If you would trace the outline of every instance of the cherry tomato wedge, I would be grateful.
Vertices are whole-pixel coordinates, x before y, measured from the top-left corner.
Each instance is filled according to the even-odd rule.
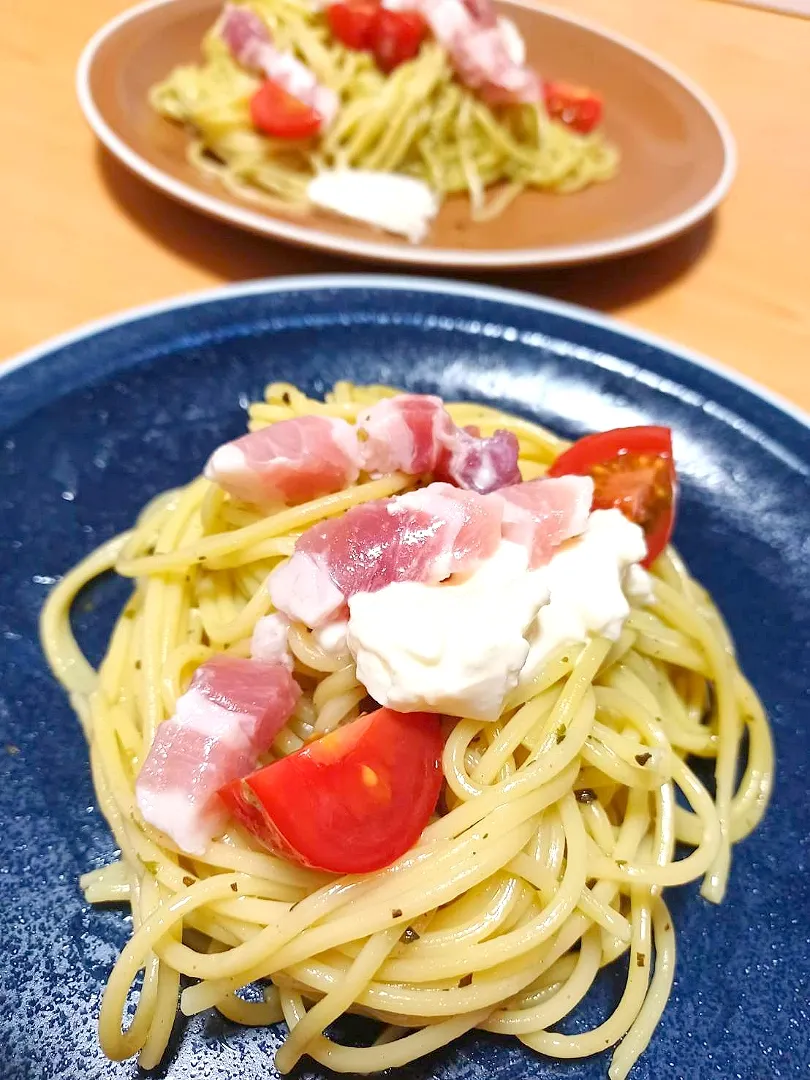
[[[374,28],[381,6],[379,0],[347,0],[343,2],[330,4],[326,10],[326,17],[334,37],[349,48],[357,50],[372,50]]]
[[[429,28],[424,18],[416,11],[396,11],[380,8],[373,30],[372,49],[378,67],[385,73],[389,73],[401,64],[416,57]]]
[[[383,708],[350,723],[278,761],[224,787],[219,793],[235,818],[265,846],[296,863],[338,873],[360,873],[378,870],[390,864],[416,843],[435,808],[442,783],[441,756],[443,743],[439,716],[425,713],[402,714]]]
[[[322,118],[316,110],[291,94],[272,80],[266,80],[252,98],[250,104],[252,122],[258,130],[273,137],[293,139],[304,139],[316,134],[321,128]]]
[[[603,110],[602,97],[586,88],[562,82],[549,81],[544,84],[544,93],[546,109],[550,117],[561,121],[582,134],[590,133],[601,121]]]
[[[552,477],[572,474],[591,476],[595,483],[593,509],[618,508],[629,518],[644,529],[649,554],[642,565],[650,566],[667,545],[673,529],[677,491],[677,476],[673,459],[670,428],[655,426],[643,426],[618,429],[586,436],[575,443],[555,460],[547,474]]]

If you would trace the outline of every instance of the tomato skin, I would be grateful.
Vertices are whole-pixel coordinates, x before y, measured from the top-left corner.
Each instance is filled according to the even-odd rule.
[[[417,11],[393,11],[380,8],[374,27],[372,47],[377,65],[384,73],[389,73],[401,64],[416,57],[429,28],[423,17]]]
[[[442,782],[441,758],[443,743],[439,716],[425,713],[402,714],[383,708],[360,718],[287,756],[221,788],[220,796],[236,819],[269,849],[298,864],[338,873],[363,873],[382,869],[415,845],[436,806]]]
[[[544,93],[546,109],[550,117],[561,121],[582,134],[588,134],[596,128],[602,119],[603,107],[602,97],[589,89],[562,82],[549,81],[544,84]]]
[[[548,471],[548,476],[579,475],[592,476],[595,485],[592,509],[618,508],[644,529],[648,553],[642,565],[649,568],[669,542],[673,530],[678,483],[673,457],[671,429],[660,426],[641,426],[615,429],[586,436],[575,443],[555,460]]]
[[[317,111],[299,99],[290,94],[278,84],[268,79],[262,85],[253,96],[250,103],[251,118],[254,126],[263,133],[277,138],[300,139],[309,138],[320,130],[323,120]]]
[[[357,50],[372,50],[374,29],[381,5],[378,0],[345,0],[347,1],[330,4],[326,10],[326,17],[333,35],[336,39],[349,48]]]

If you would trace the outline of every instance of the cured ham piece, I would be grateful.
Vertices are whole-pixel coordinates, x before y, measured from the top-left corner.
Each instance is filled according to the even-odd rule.
[[[440,461],[437,470],[437,476],[463,488],[486,494],[510,485],[520,484],[521,477],[518,465],[519,444],[515,435],[507,430],[499,430],[489,437],[482,437],[475,428],[469,427],[465,429],[456,429],[452,439]]]
[[[439,479],[450,481],[458,486],[485,494],[503,486],[520,482],[517,439],[512,433],[502,430],[485,439],[474,428],[460,429],[454,424],[441,399],[430,395],[404,394],[382,400],[363,412],[357,422],[362,464],[366,471],[376,474],[400,471],[413,475],[436,474]]]
[[[530,553],[530,567],[535,568],[547,562],[555,549],[566,540],[583,532],[589,517],[593,496],[593,480],[589,477],[568,476],[555,479],[539,479],[500,489],[496,495],[503,501],[503,538],[524,545]]]
[[[338,95],[329,88],[320,84],[312,71],[291,52],[277,49],[263,20],[250,10],[227,3],[224,8],[219,28],[219,34],[238,63],[244,67],[260,72],[293,96],[311,107],[322,117],[324,124],[328,126],[337,114],[339,107]]]
[[[272,573],[269,584],[271,598],[276,609],[311,627],[321,627],[343,611],[349,598],[359,592],[374,592],[395,581],[441,582],[452,574],[472,571],[495,552],[500,541],[503,504],[497,497],[462,491],[446,484],[432,484],[425,488],[405,495],[358,506],[339,518],[315,525],[299,538],[292,558]]]
[[[358,416],[357,427],[360,437],[361,457],[365,471],[381,474],[400,471],[413,475],[421,475],[433,472],[456,429],[441,398],[429,395],[403,394],[381,400]]]
[[[517,103],[538,103],[544,98],[541,79],[516,52],[514,30],[499,23],[490,0],[417,0],[416,7],[429,24],[436,39],[445,49],[458,76],[465,85],[481,93],[484,98],[494,104]]]
[[[205,476],[235,497],[256,505],[295,505],[341,490],[358,479],[359,471],[359,446],[355,430],[343,419],[306,415],[278,422],[225,444],[216,450],[206,465]]]
[[[136,783],[136,801],[144,820],[167,834],[186,853],[199,855],[225,826],[227,813],[216,792],[225,784],[252,771],[260,754],[267,750],[292,713],[301,692],[284,663],[266,663],[224,655],[213,658],[198,667],[188,691],[178,700],[175,715],[160,725]]]
[[[582,532],[588,520],[594,484],[589,477],[568,477],[552,480],[542,479],[507,487],[486,496],[439,483],[388,500],[371,502],[355,508],[342,517],[319,523],[300,536],[291,560],[275,570],[268,581],[273,604],[281,612],[316,629],[344,613],[349,598],[359,593],[373,593],[392,583],[404,581],[437,584],[456,574],[471,573],[494,554],[503,538],[527,548],[531,568],[540,567],[563,541]]]

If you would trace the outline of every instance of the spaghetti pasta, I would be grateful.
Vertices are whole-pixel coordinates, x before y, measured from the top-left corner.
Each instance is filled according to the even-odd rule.
[[[531,684],[514,692],[496,723],[455,717],[447,726],[442,807],[414,849],[378,873],[341,877],[303,868],[263,850],[235,824],[201,856],[185,855],[138,815],[133,786],[160,723],[170,716],[195,667],[218,651],[246,657],[253,625],[271,606],[264,583],[305,527],[373,499],[409,489],[417,482],[399,474],[355,483],[341,492],[268,515],[228,499],[203,478],[151,502],[131,531],[105,544],[57,584],[42,614],[42,641],[52,668],[67,690],[87,737],[96,796],[122,853],[116,862],[85,875],[81,884],[89,902],[126,901],[132,910],[133,932],[107,983],[100,1014],[100,1044],[114,1060],[136,1055],[145,1069],[161,1061],[174,1019],[182,975],[197,980],[179,995],[187,1016],[214,1007],[239,1024],[262,1025],[285,1021],[290,1033],[276,1056],[279,1071],[290,1071],[304,1054],[339,1072],[366,1073],[405,1064],[475,1028],[515,1036],[542,1055],[569,1059],[594,1054],[619,1041],[608,1075],[624,1080],[653,1034],[672,985],[676,938],[663,890],[702,877],[705,897],[722,901],[732,846],[751,831],[764,812],[772,783],[773,753],[767,718],[735,660],[731,639],[712,601],[670,549],[653,566],[654,598],[633,610],[617,642],[599,638],[560,649],[547,658]],[[316,636],[299,626],[289,635],[297,679],[305,693],[271,751],[278,758],[359,715],[365,694],[349,657],[324,652]],[[117,622],[98,672],[84,658],[70,630],[70,607],[83,586],[110,569],[134,580],[134,591]],[[308,412],[354,420],[361,408],[395,391],[342,383],[320,403],[288,385],[272,385],[249,413],[253,428]],[[518,436],[523,477],[540,475],[565,445],[549,431],[484,406],[457,403],[447,407],[457,425],[475,424],[485,435],[504,427]],[[626,986],[614,1013],[591,1032],[567,1036],[552,1029],[585,998],[601,967],[627,956]],[[353,1011],[385,1025],[371,1046],[344,1046],[323,1035],[334,1019]],[[690,754],[714,762],[717,793],[712,794],[687,763]],[[144,977],[134,1016],[122,1032],[131,985],[140,971]],[[243,1000],[239,989],[261,979],[261,1000]],[[736,779],[745,737],[748,757],[739,783]],[[676,842],[692,850],[677,858]]]
[[[218,179],[234,194],[269,207],[299,214],[312,209],[306,190],[311,179],[322,169],[345,167],[410,175],[426,182],[440,196],[466,192],[474,221],[496,217],[525,188],[539,188],[560,193],[573,192],[613,177],[618,167],[618,152],[598,131],[581,135],[564,124],[549,119],[542,105],[519,104],[491,107],[457,80],[444,50],[437,42],[427,41],[414,59],[383,75],[369,53],[351,50],[332,38],[323,11],[307,0],[253,0],[251,7],[266,22],[278,47],[303,60],[323,85],[336,93],[340,104],[336,120],[320,139],[299,141],[262,135],[251,123],[250,100],[260,85],[260,78],[238,64],[214,27],[202,40],[203,63],[180,66],[150,92],[151,105],[164,117],[187,126],[192,134],[187,157],[197,169]],[[488,202],[484,193],[497,184]]]

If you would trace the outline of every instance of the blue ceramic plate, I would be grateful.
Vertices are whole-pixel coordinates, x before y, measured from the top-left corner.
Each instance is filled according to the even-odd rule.
[[[807,1076],[810,1057],[810,977],[808,643],[810,636],[810,429],[807,418],[705,362],[591,314],[523,295],[473,286],[360,276],[276,281],[227,289],[115,319],[49,345],[3,369],[0,379],[0,792],[0,1079],[5,1080],[115,1080],[139,1076],[135,1064],[106,1062],[96,1043],[95,1025],[102,985],[130,929],[120,909],[92,910],[82,902],[77,876],[113,857],[113,843],[94,801],[82,736],[61,691],[46,669],[37,642],[37,615],[52,580],[96,545],[126,527],[152,494],[191,479],[213,446],[243,430],[245,405],[270,379],[285,379],[321,395],[337,379],[376,382],[496,403],[574,436],[592,430],[651,421],[673,427],[684,493],[675,539],[696,575],[710,587],[736,635],[743,665],[766,702],[776,733],[778,776],[775,798],[763,826],[737,849],[727,901],[719,910],[702,902],[694,885],[672,893],[679,951],[675,992],[651,1046],[632,1076],[637,1080],[750,1079]],[[279,1038],[274,1030],[243,1030],[211,1015],[177,1025],[170,1060],[156,1075],[179,1080],[263,1080],[274,1075],[270,1055]],[[608,1058],[550,1064],[510,1041],[473,1036],[403,1072],[403,1080],[517,1080],[534,1077],[605,1078]],[[79,607],[77,629],[92,657],[100,656],[123,589],[108,581]],[[593,1024],[616,999],[618,982],[607,972],[575,1023]],[[322,1075],[304,1066],[301,1079]]]

